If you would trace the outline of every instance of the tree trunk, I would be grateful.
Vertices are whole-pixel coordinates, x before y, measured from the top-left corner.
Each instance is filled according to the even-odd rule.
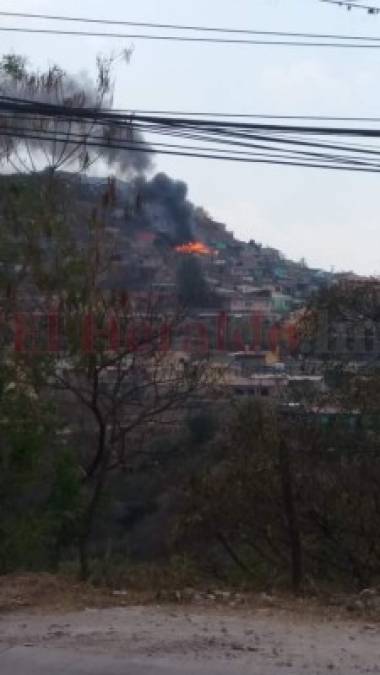
[[[283,503],[289,541],[291,560],[291,567],[292,585],[294,593],[298,593],[302,586],[304,574],[303,567],[303,555],[300,530],[298,520],[294,496],[294,491],[293,476],[288,447],[282,439],[279,445],[279,460],[282,488]]]
[[[103,467],[103,469],[97,478],[97,480],[91,500],[84,517],[82,531],[79,538],[79,550],[80,576],[81,580],[88,580],[90,573],[90,562],[89,547],[99,504],[102,495],[106,480],[106,467]]]
[[[99,504],[105,487],[109,457],[109,452],[106,445],[106,438],[105,427],[101,423],[99,434],[99,448],[98,453],[101,461],[96,474],[89,479],[95,480],[95,484],[90,502],[83,517],[82,528],[79,538],[78,547],[79,552],[80,574],[80,579],[84,581],[88,579],[90,574],[90,556],[89,547]]]

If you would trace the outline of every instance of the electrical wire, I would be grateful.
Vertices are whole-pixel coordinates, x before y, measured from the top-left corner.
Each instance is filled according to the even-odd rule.
[[[150,124],[162,124],[167,127],[180,128],[195,128],[205,130],[223,129],[288,133],[299,133],[317,135],[334,135],[372,137],[376,138],[380,136],[380,130],[366,128],[289,125],[271,124],[264,124],[215,120],[186,118],[171,116],[135,115],[115,113],[108,110],[70,107],[32,101],[25,99],[19,99],[12,97],[0,96],[0,109],[14,113],[25,112],[49,115],[55,117],[69,114],[70,118],[74,118],[91,121],[108,120],[113,124],[124,123],[135,124],[139,122]]]
[[[135,115],[146,115],[151,116],[160,115],[182,117],[225,119],[252,119],[285,120],[316,121],[331,121],[379,123],[380,117],[372,116],[373,117],[358,116],[316,115],[283,114],[255,113],[210,112],[175,110],[156,110],[133,108],[113,108],[107,112],[118,113],[124,113],[132,117]]]
[[[233,133],[229,131],[202,132],[202,130],[195,132],[191,130],[182,129],[178,130],[168,129],[164,126],[157,126],[143,125],[136,123],[133,129],[152,134],[179,137],[193,140],[227,144],[236,146],[251,147],[255,147],[248,140],[242,141],[230,139],[245,138],[251,140],[265,140],[271,143],[279,142],[283,145],[299,145],[325,149],[329,150],[348,151],[355,153],[364,153],[376,155],[379,153],[379,149],[374,146],[359,144],[352,144],[348,145],[336,141],[334,144],[325,142],[309,141],[302,140],[302,137],[286,137],[277,134],[270,137],[264,138],[262,133],[249,134]],[[41,120],[36,116],[30,117],[17,114],[17,120],[33,123]],[[95,123],[100,126],[106,126],[110,123],[100,120]],[[54,121],[58,123],[65,122],[64,118],[58,118]],[[43,117],[42,120],[46,122],[52,118]],[[117,128],[124,125],[119,123]],[[33,130],[44,130],[42,128]]]
[[[202,148],[200,152],[193,152],[198,148],[183,146],[171,146],[167,144],[155,144],[159,147],[146,146],[145,142],[135,141],[130,141],[122,143],[111,142],[101,137],[86,137],[82,134],[72,134],[68,136],[62,131],[64,138],[62,143],[67,146],[74,144],[81,146],[84,141],[87,146],[107,149],[130,150],[138,152],[150,152],[158,154],[173,154],[177,156],[191,156],[212,159],[229,159],[239,161],[261,161],[261,154],[260,160],[244,157],[244,155],[253,155],[253,153],[236,153],[238,157],[229,157],[224,149],[222,154],[211,154],[208,148]],[[332,168],[354,168],[362,166],[366,170],[373,169],[380,170],[380,164],[376,164],[354,160],[349,158],[324,155],[316,155],[316,153],[298,153],[292,152],[291,156],[282,154],[280,158],[279,154],[262,153],[268,163],[282,163],[272,159],[290,159],[292,164],[296,166],[305,166],[299,159],[293,160],[296,155],[301,155],[301,160],[310,158],[314,161],[306,165],[322,167],[323,165],[315,163],[320,161],[337,162]],[[2,136],[39,141],[60,142],[56,132],[51,136],[44,134],[21,130],[3,131]],[[160,149],[160,147],[177,147],[181,152]]]
[[[216,45],[216,44],[233,45],[258,46],[296,47],[307,48],[305,47],[328,48],[351,49],[380,49],[380,41],[354,42],[327,42],[284,40],[267,40],[232,38],[221,38],[195,37],[172,35],[108,33],[102,32],[78,31],[51,29],[10,27],[0,26],[0,32],[6,32],[24,34],[31,34],[78,37],[98,37],[110,39],[122,39],[156,41],[194,43]]]
[[[369,14],[380,14],[380,7],[371,5],[367,5],[357,4],[348,0],[319,0],[323,2],[344,7],[348,10],[355,9],[360,9],[365,11]]]
[[[66,131],[54,130],[54,135],[49,137],[47,135],[51,130],[42,131],[45,135],[41,136],[42,130],[31,130],[24,127],[17,127],[9,133],[21,137],[25,133],[40,134],[36,136],[37,140],[43,139],[69,145],[86,143],[88,140],[114,143],[119,139],[112,139],[110,141],[103,136],[97,136],[93,134],[89,134],[73,132],[67,133]],[[283,148],[281,148],[284,157],[290,154],[329,160],[340,160],[345,161],[347,158],[343,155],[338,156],[325,153],[320,153]],[[253,155],[252,149],[261,151],[268,150],[268,146],[261,144],[253,143],[255,144],[239,144],[246,148],[250,148],[250,150],[234,149],[223,147],[223,152],[230,154],[243,155]],[[209,152],[215,149],[203,146],[189,146],[174,144],[155,142],[153,147],[166,147],[180,149],[188,149]],[[146,145],[145,141],[138,141],[131,139],[120,139],[118,148],[123,149],[125,143],[135,146]],[[224,143],[224,145],[237,145],[237,143],[225,141],[218,139],[215,142],[219,144]],[[377,151],[372,151],[372,154],[380,156],[380,149]],[[361,160],[351,159],[352,162],[359,163],[363,163]],[[336,149],[345,150],[339,147]]]
[[[380,146],[356,144],[327,139],[334,138],[369,137],[380,140],[380,130],[363,128],[277,124],[268,124],[216,119],[179,118],[175,116],[134,115],[117,113],[107,110],[71,107],[3,96],[0,100],[0,138],[26,140],[43,143],[52,143],[65,147],[95,147],[106,150],[129,151],[244,162],[262,163],[375,172],[380,171]],[[163,142],[159,139],[148,144],[143,135],[180,138],[179,142]],[[141,134],[137,138],[132,136],[135,132]],[[60,125],[69,125],[66,130]]]
[[[248,119],[272,119],[295,120],[301,120],[310,121],[314,120],[325,121],[356,121],[372,123],[380,122],[380,117],[357,117],[316,115],[298,115],[292,114],[276,115],[265,113],[231,113],[209,112],[174,110],[152,110],[132,108],[128,109],[120,109],[114,108],[113,111],[122,113],[150,115],[166,115],[175,116],[202,117]]]
[[[157,150],[146,147],[141,147],[131,144],[122,145],[89,141],[86,145],[98,148],[125,150],[131,150],[134,152],[139,152],[153,154],[170,155],[178,157],[185,157],[228,161],[245,163],[268,164],[273,164],[286,166],[314,168],[347,171],[353,171],[371,173],[380,173],[380,165],[367,165],[362,167],[353,165],[325,164],[319,162],[286,160],[256,157],[242,157],[228,156],[216,153],[203,153],[191,151],[187,152],[180,150]],[[49,138],[27,134],[21,134],[18,136],[22,139],[47,141],[55,141],[54,136]],[[16,134],[13,132],[2,132],[1,135],[14,137]]]
[[[231,28],[210,26],[190,25],[150,22],[142,22],[80,17],[30,13],[0,11],[0,16],[15,18],[42,19],[50,21],[58,21],[106,25],[125,26],[141,28],[163,29],[174,31],[185,31],[230,34],[253,35],[263,35],[275,37],[292,37],[318,39],[380,41],[380,37],[370,36],[362,36],[331,34],[324,34],[303,32],[275,31],[239,28]]]

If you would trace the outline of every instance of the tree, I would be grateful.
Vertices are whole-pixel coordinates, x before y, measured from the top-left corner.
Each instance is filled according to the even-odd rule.
[[[114,85],[112,71],[117,57],[97,57],[97,79],[94,83],[88,77],[74,78],[55,64],[45,72],[28,69],[27,61],[22,55],[4,55],[0,63],[0,94],[7,99],[2,101],[0,112],[0,163],[16,172],[29,174],[45,167],[50,173],[65,168],[81,172],[86,170],[101,157],[110,166],[116,166],[121,173],[138,172],[150,167],[149,149],[140,134],[134,129],[133,124],[123,125],[111,122],[102,123],[96,115],[102,110],[112,108],[113,90]],[[28,104],[37,104],[38,113],[28,111]],[[115,146],[125,143],[128,149],[118,151]],[[18,107],[16,115],[14,109],[16,102],[24,104],[24,109]],[[89,110],[88,116],[80,116],[75,112]],[[139,149],[143,146],[144,152],[134,151],[134,146]],[[51,104],[59,109],[50,109]]]
[[[2,256],[0,274],[3,312],[10,327],[4,340],[15,339],[18,369],[46,407],[53,401],[59,425],[54,437],[58,450],[57,462],[44,498],[48,508],[53,542],[53,561],[56,565],[69,542],[79,549],[82,578],[88,577],[93,534],[112,472],[130,471],[136,456],[146,453],[146,439],[159,434],[161,428],[181,424],[186,401],[206,385],[204,362],[172,353],[168,348],[170,333],[182,318],[183,312],[173,307],[167,316],[148,292],[144,309],[136,308],[131,297],[126,303],[108,289],[117,243],[106,228],[107,216],[116,204],[115,182],[110,180],[97,205],[90,208],[81,197],[80,184],[72,174],[63,174],[57,170],[64,166],[84,172],[97,157],[90,142],[93,135],[100,134],[106,143],[122,139],[135,142],[133,126],[128,129],[97,124],[74,113],[89,106],[93,112],[111,104],[112,89],[111,70],[112,60],[98,60],[98,81],[96,85],[76,81],[54,65],[47,73],[29,72],[22,57],[5,56],[0,66],[0,91],[7,96],[26,99],[41,104],[41,112],[21,118],[2,107],[0,113],[0,141],[4,150],[3,161],[17,173],[3,178],[4,189],[0,204]],[[146,154],[131,151],[121,155],[105,148],[102,156],[125,172],[147,167]],[[53,101],[62,106],[62,118],[51,114],[45,104]],[[32,421],[28,418],[27,427],[31,429]],[[47,171],[35,171],[43,166]]]
[[[211,461],[209,467],[195,482],[189,496],[190,509],[185,518],[186,525],[185,530],[202,531],[207,541],[219,542],[229,557],[244,573],[254,577],[258,567],[264,566],[270,577],[275,578],[282,567],[289,566],[292,585],[295,592],[300,591],[303,581],[303,557],[293,465],[293,451],[288,439],[282,432],[275,410],[266,403],[258,401],[239,405],[210,449]]]
[[[379,496],[380,478],[379,434],[380,426],[378,373],[372,370],[372,377],[362,375],[345,381],[342,391],[332,388],[313,400],[307,397],[298,405],[288,406],[284,400],[277,406],[269,405],[267,400],[239,404],[232,416],[225,415],[225,424],[207,450],[208,462],[203,464],[188,484],[183,512],[180,544],[195,555],[204,567],[211,564],[220,576],[229,571],[228,560],[239,570],[241,580],[271,588],[274,583],[283,584],[286,579],[297,593],[306,586],[330,583],[357,589],[361,589],[377,582],[380,572],[380,547],[378,533],[380,522]]]
[[[62,450],[59,431],[60,427],[55,412],[54,404],[40,399],[39,393],[19,359],[13,354],[8,352],[1,365],[0,401],[0,571],[4,573],[13,569],[40,566],[49,563],[48,551],[55,541],[55,532],[70,510],[73,521],[75,521],[74,505],[69,499],[61,479],[59,465],[62,460]],[[60,489],[62,497],[60,513],[50,507],[50,493]]]
[[[44,273],[36,262],[35,251],[28,267],[28,281],[33,280],[40,305],[49,309],[51,299],[60,310],[56,317],[65,332],[56,353],[37,354],[35,349],[30,351],[26,337],[21,354],[23,367],[30,378],[37,377],[41,400],[54,400],[58,413],[68,432],[67,441],[75,450],[77,469],[81,476],[81,514],[76,530],[83,578],[88,577],[91,539],[111,472],[129,471],[136,457],[145,451],[145,439],[158,435],[163,427],[178,425],[184,417],[186,401],[205,385],[206,362],[200,359],[193,361],[170,351],[168,341],[170,334],[182,319],[182,312],[174,307],[166,315],[158,302],[147,292],[145,306],[135,309],[132,296],[124,306],[119,296],[106,289],[115,242],[104,226],[105,209],[101,206],[90,214],[87,229],[82,225],[86,243],[84,250],[71,238],[71,249],[66,255],[58,237],[57,250],[62,253]],[[113,182],[101,198],[101,204],[112,204]],[[41,320],[54,316],[54,309],[47,310]],[[53,228],[52,242],[56,241],[57,235]],[[33,332],[25,325],[23,333]]]

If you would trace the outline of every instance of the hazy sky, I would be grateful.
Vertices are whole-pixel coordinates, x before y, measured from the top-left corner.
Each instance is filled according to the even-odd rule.
[[[118,70],[115,106],[121,108],[281,114],[318,114],[350,116],[380,116],[380,50],[343,50],[299,49],[272,47],[222,46],[134,41],[135,51],[130,65],[121,65]],[[280,249],[288,256],[297,259],[304,257],[310,265],[380,274],[380,177],[374,175],[328,172],[308,169],[247,165],[176,158],[156,158],[155,168],[187,181],[191,199],[208,210],[215,218],[223,221],[242,239],[252,238]],[[351,33],[380,35],[380,16],[368,16],[365,12],[347,11],[313,0],[125,0],[64,0],[2,0],[1,10],[40,12],[137,21],[172,22],[272,30]],[[132,41],[74,37],[32,36],[0,33],[1,53],[15,52],[25,54],[32,64],[42,67],[55,62],[73,73],[84,71],[93,72],[96,54],[129,47]],[[0,25],[52,26],[41,22],[0,18]],[[59,28],[74,26],[60,23]]]

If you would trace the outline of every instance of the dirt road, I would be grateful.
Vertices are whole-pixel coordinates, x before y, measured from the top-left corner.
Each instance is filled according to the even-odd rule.
[[[349,675],[361,673],[380,673],[380,626],[359,621],[319,618],[270,609],[237,609],[225,610],[221,608],[137,606],[108,609],[89,609],[82,612],[41,614],[22,612],[0,615],[0,675],[110,675],[202,675],[320,675],[330,673]]]

